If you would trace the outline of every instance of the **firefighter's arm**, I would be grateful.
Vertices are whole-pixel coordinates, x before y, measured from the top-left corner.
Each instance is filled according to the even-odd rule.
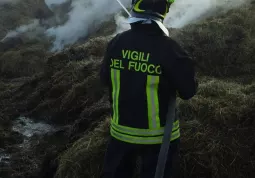
[[[172,66],[170,70],[170,74],[172,79],[173,84],[178,93],[178,96],[182,99],[187,100],[191,98],[196,94],[197,90],[198,84],[195,78],[194,62],[193,62],[191,58],[180,46],[176,44],[176,46],[174,50],[174,60],[172,64]]]
[[[173,79],[174,84],[178,93],[178,96],[183,99],[186,100],[187,100],[191,98],[196,94],[197,90],[198,84],[195,78],[195,75],[194,66],[190,58],[180,58],[175,62],[172,72],[175,77]]]

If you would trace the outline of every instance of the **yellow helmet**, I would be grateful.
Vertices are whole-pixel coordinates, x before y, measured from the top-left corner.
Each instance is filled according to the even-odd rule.
[[[163,21],[169,11],[169,9],[172,3],[174,3],[175,0],[132,0],[132,5],[131,14],[133,17],[150,18],[161,21]]]

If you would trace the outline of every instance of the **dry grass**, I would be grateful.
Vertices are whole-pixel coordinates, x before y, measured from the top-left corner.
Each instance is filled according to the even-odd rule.
[[[93,127],[109,113],[109,106],[106,101],[105,92],[98,78],[98,71],[104,51],[102,47],[94,48],[100,44],[106,43],[108,38],[100,38],[89,41],[84,45],[78,48],[72,48],[61,53],[53,55],[46,60],[39,66],[42,72],[36,71],[35,73],[31,72],[26,79],[24,77],[11,80],[6,78],[7,76],[1,80],[0,93],[0,124],[10,125],[11,119],[15,118],[21,114],[35,118],[46,120],[54,124],[67,125],[67,127],[52,143],[35,140],[36,145],[33,149],[22,152],[19,151],[13,155],[11,167],[4,167],[0,172],[0,176],[4,175],[11,177],[29,178],[39,170],[44,156],[50,153],[59,152],[59,149],[65,146],[69,141],[72,142],[81,136],[86,129]],[[22,59],[23,60],[29,62],[29,58],[25,59],[25,57],[36,55],[40,56],[44,51],[37,51],[37,48],[22,48],[22,50],[8,51],[1,56],[17,54],[23,58],[18,57],[13,60],[13,56],[1,58],[9,63],[8,73],[10,78],[25,75],[24,71],[15,73]],[[3,133],[9,133],[7,127]],[[1,62],[2,67],[8,65]],[[59,144],[60,137],[64,138]],[[22,67],[31,67],[31,65],[26,65]],[[51,170],[47,168],[43,173]],[[25,54],[24,57],[19,54]],[[49,137],[50,141],[53,137]],[[29,157],[23,155],[30,155]]]
[[[255,173],[253,168],[255,159],[253,152],[255,146],[255,142],[253,136],[255,133],[254,111],[255,105],[255,82],[251,85],[245,86],[214,79],[207,79],[207,82],[201,84],[198,95],[188,102],[179,101],[179,105],[182,121],[181,125],[182,129],[182,148],[181,152],[182,160],[182,177],[194,177],[198,178],[207,177],[224,177],[228,178],[237,177],[254,177]],[[93,131],[88,133],[82,138],[77,141],[66,151],[61,155],[56,178],[68,178],[89,177],[94,178],[98,177],[102,166],[104,153],[107,143],[108,134],[109,130],[108,125],[108,119],[105,122]],[[215,90],[210,90],[212,88]]]
[[[1,17],[0,20],[0,39],[1,39],[6,35],[9,30],[13,30],[14,29],[22,24],[27,24],[30,20],[35,18],[36,16],[37,18],[44,17],[48,17],[52,15],[52,13],[48,8],[45,3],[44,0],[22,0],[16,4],[7,4],[3,6],[0,6]]]
[[[83,137],[75,142],[71,147],[71,148],[64,152],[59,162],[59,166],[55,178],[75,178],[86,177],[95,178],[99,177],[102,166],[102,164],[104,157],[105,148],[107,144],[107,140],[109,128],[109,120],[107,120],[103,122],[102,121],[99,127],[89,133],[85,133]]]
[[[214,17],[196,25],[190,25],[179,31],[173,30],[171,36],[178,41],[192,55],[199,66],[199,72],[204,75],[226,78],[233,77],[253,78],[255,74],[255,34],[254,17],[255,15],[254,6],[244,6],[244,7],[229,11],[225,14],[218,17]]]
[[[0,74],[2,77],[9,78],[15,78],[32,76],[34,74],[38,73],[43,72],[44,58],[45,58],[47,53],[42,46],[43,45],[32,45],[30,46],[23,47],[20,49],[16,49],[10,50],[0,55]]]
[[[213,79],[207,79],[207,81],[200,85],[200,90],[197,96],[187,102],[180,102],[179,106],[182,114],[182,118],[186,121],[183,122],[182,149],[184,177],[190,177],[188,176],[199,177],[252,177],[255,175],[253,164],[255,158],[252,152],[254,148],[255,144],[253,136],[255,132],[254,112],[255,104],[255,90],[250,90],[250,88],[254,88],[255,83],[245,86],[234,83]]]
[[[38,66],[42,72],[36,71],[36,75],[32,76],[20,87],[5,91],[3,95],[0,94],[2,102],[6,101],[5,110],[15,108],[16,112],[20,113],[40,119],[44,119],[46,117],[54,123],[60,123],[64,124],[69,123],[73,123],[75,117],[75,120],[83,119],[90,116],[88,111],[97,109],[98,113],[97,116],[109,110],[109,106],[104,102],[108,99],[104,97],[105,92],[99,80],[98,71],[100,67],[101,61],[105,48],[101,47],[110,39],[101,37],[89,41],[84,45],[77,48],[72,48],[60,53],[53,55],[46,60],[45,64]],[[13,60],[14,63],[6,59],[12,67],[8,67],[9,74],[11,74],[18,68],[16,65],[20,66],[19,60],[24,60],[18,57]],[[16,54],[12,52],[7,52],[3,55],[9,54]],[[33,51],[39,56],[40,52]],[[25,65],[27,68],[32,66]],[[20,54],[18,50],[17,55]]]
[[[226,16],[209,20],[201,24],[190,26],[172,35],[193,55],[199,66],[199,70],[200,88],[198,94],[194,98],[187,102],[179,101],[179,107],[182,119],[181,125],[182,129],[182,148],[181,152],[182,160],[182,177],[194,177],[198,178],[207,177],[219,178],[223,177],[230,178],[237,177],[250,178],[255,176],[254,167],[255,158],[253,152],[255,148],[255,144],[253,135],[255,134],[255,109],[255,97],[254,64],[254,28],[252,21],[254,16],[246,16],[255,13],[249,6],[245,8],[229,12]],[[66,151],[60,157],[59,167],[56,178],[83,177],[98,177],[102,164],[102,157],[106,147],[108,132],[108,128],[105,128],[106,121],[103,126],[99,126],[96,130],[86,134],[85,136],[77,141]]]
[[[194,58],[199,67],[198,71],[200,83],[199,94],[189,101],[179,101],[179,107],[182,119],[181,125],[182,129],[182,177],[211,178],[219,178],[223,177],[230,178],[236,177],[249,178],[255,177],[254,167],[255,159],[253,151],[255,147],[254,137],[255,131],[255,110],[254,51],[255,28],[253,24],[254,6],[250,6],[228,12],[225,16],[210,19],[200,24],[189,26],[177,32],[172,32],[172,36],[180,42]],[[103,121],[109,114],[110,110],[106,90],[102,87],[98,77],[98,73],[106,45],[111,37],[100,37],[91,40],[79,47],[74,47],[48,58],[41,73],[31,76],[27,79],[23,79],[24,85],[15,85],[9,88],[5,82],[0,88],[0,118],[4,120],[19,114],[30,116],[39,119],[45,119],[55,124],[68,125],[65,140],[55,147],[50,147],[48,151],[54,151],[60,156],[56,178],[98,177],[100,172],[108,135],[108,121]],[[6,61],[7,57],[1,60],[1,66],[11,66],[2,68],[12,75],[18,65],[22,52],[8,53],[1,54],[18,60]],[[15,166],[16,173],[28,178],[28,173],[35,172],[40,161],[26,160],[32,158],[28,157],[21,163],[31,164],[31,170],[26,172],[26,166],[21,169]],[[65,146],[69,148],[60,154],[57,148]],[[34,158],[39,153],[32,151]],[[45,150],[40,150],[40,154],[45,154]],[[14,75],[25,75],[21,73]],[[8,71],[9,67],[13,69]]]

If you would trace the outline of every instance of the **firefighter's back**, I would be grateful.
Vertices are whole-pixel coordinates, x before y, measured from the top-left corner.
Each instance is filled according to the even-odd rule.
[[[109,58],[111,58],[110,66],[111,70],[111,82],[112,90],[111,94],[112,104],[112,117],[113,121],[112,128],[112,135],[121,139],[118,135],[121,132],[125,132],[123,136],[127,134],[136,134],[134,128],[146,131],[152,130],[150,136],[154,136],[159,135],[158,139],[143,141],[149,144],[160,143],[163,135],[163,128],[165,124],[166,116],[168,108],[168,100],[171,95],[175,96],[176,94],[168,76],[164,74],[166,69],[164,65],[171,65],[171,60],[175,61],[171,55],[171,49],[175,43],[158,28],[156,24],[144,25],[146,24],[134,24],[132,29],[120,34],[114,38],[109,51]],[[142,140],[133,141],[130,135],[123,140],[124,141],[135,143],[142,143]],[[179,129],[175,134],[176,139],[179,135]],[[179,126],[178,122],[175,122],[176,128]],[[142,134],[137,134],[137,136],[142,136]],[[153,134],[153,130],[156,132]]]

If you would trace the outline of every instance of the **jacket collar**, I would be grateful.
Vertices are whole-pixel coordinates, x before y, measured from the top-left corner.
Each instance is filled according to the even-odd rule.
[[[131,24],[131,25],[138,22],[142,22],[139,24],[153,24],[154,21],[157,25],[166,36],[169,36],[169,32],[167,28],[164,26],[162,22],[157,20],[151,19],[142,18],[134,17],[129,17],[127,21],[127,23]]]

